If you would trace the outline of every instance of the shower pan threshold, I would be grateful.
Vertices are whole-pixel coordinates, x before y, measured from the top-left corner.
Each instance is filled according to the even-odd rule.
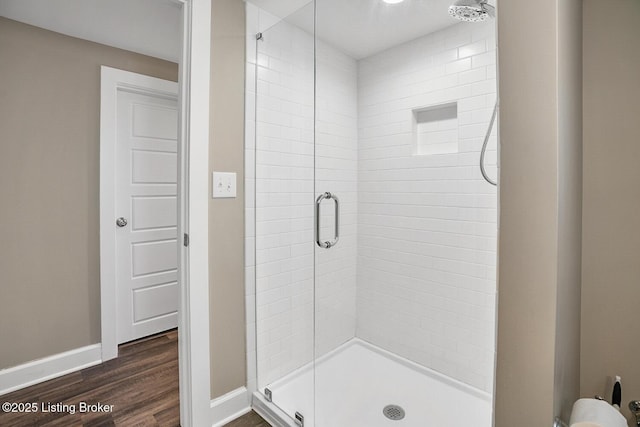
[[[403,358],[359,339],[354,338],[317,360],[315,379],[312,362],[267,386],[273,393],[273,402],[268,402],[261,392],[255,392],[253,398],[254,409],[275,427],[295,427],[294,414],[298,412],[305,416],[304,427],[457,427],[471,423],[477,427],[491,427],[492,397],[487,393]],[[383,409],[389,405],[396,405],[404,409],[405,415],[402,420],[391,420],[384,416]],[[314,379],[315,383],[315,410],[318,415],[314,424]]]

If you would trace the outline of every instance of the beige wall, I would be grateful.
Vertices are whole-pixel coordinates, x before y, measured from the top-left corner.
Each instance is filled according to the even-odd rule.
[[[617,374],[623,377],[623,413],[628,414],[627,405],[629,400],[640,399],[640,370],[638,366],[640,343],[636,332],[640,323],[640,86],[640,55],[637,50],[640,43],[640,2],[636,0],[612,0],[608,1],[584,0],[584,192],[581,372],[581,394],[587,396],[598,394],[611,398],[612,378]]]
[[[555,0],[541,0],[535,19],[519,19],[528,14],[529,3],[523,0],[500,2],[498,11],[500,120],[500,204],[497,361],[495,407],[495,427],[538,427],[551,425],[553,407],[553,391],[557,260],[557,129]],[[523,408],[535,408],[524,415]]]
[[[0,242],[0,352],[0,368],[6,368],[39,358],[100,342],[99,256],[99,140],[100,66],[104,65],[177,81],[177,65],[172,63],[54,33],[0,17]]]
[[[558,5],[558,178],[558,276],[556,314],[555,368],[554,381],[554,414],[568,422],[573,404],[579,394],[580,368],[580,317],[582,222],[582,9],[582,0],[560,0]]]
[[[498,329],[495,418],[495,427],[533,427],[550,426],[555,415],[566,414],[577,396],[578,378],[571,366],[578,366],[575,320],[579,312],[579,265],[571,252],[580,250],[579,227],[571,226],[570,221],[579,221],[579,143],[580,115],[574,103],[564,97],[577,95],[572,80],[579,77],[579,57],[574,53],[578,28],[560,0],[544,0],[537,2],[535,19],[521,19],[531,14],[530,2],[523,0],[500,2],[498,13],[499,50],[500,132],[501,143]],[[560,55],[571,55],[560,61]]]
[[[245,3],[237,0],[217,0],[212,2],[211,114],[211,146],[210,171],[237,172],[237,197],[233,199],[220,199],[210,200],[209,211],[210,242],[211,372],[211,397],[215,398],[246,384],[244,261],[244,78],[245,56]]]

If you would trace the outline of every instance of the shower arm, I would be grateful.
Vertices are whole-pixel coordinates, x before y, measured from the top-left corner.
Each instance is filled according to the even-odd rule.
[[[489,126],[487,130],[481,151],[480,160],[480,170],[483,177],[488,183],[494,186],[497,186],[497,182],[492,180],[488,175],[485,169],[484,159],[488,142],[490,137],[491,131],[492,131],[497,114],[498,102],[496,100]]]

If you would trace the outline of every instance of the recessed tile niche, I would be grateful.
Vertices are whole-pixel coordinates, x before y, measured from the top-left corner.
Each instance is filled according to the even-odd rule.
[[[457,102],[442,104],[413,110],[415,151],[416,155],[426,155],[458,153],[458,109]]]

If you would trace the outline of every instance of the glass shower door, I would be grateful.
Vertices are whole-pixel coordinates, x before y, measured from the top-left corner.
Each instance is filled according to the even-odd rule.
[[[296,419],[313,420],[314,296],[314,248],[314,67],[313,2],[298,1],[290,11],[279,2],[261,2],[267,9],[252,8],[262,30],[256,35],[255,64],[255,243],[256,331],[257,390],[294,424]]]

